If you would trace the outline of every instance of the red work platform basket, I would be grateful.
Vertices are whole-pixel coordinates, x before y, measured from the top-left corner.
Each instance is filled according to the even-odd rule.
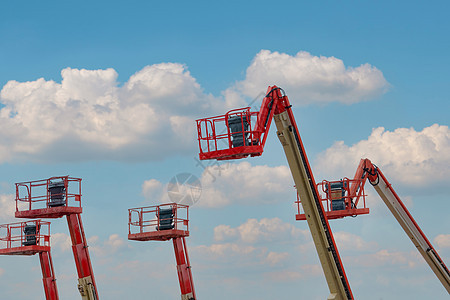
[[[369,208],[366,207],[364,185],[361,184],[362,180],[344,178],[344,179],[337,181],[323,181],[316,186],[326,215],[328,219],[334,219],[343,218],[349,216],[355,216],[369,213]],[[302,210],[301,201],[297,195],[297,202],[298,214],[296,214],[296,220],[306,220],[306,217]],[[359,188],[352,194],[350,191],[352,186],[358,186]]]
[[[33,255],[37,253],[50,251],[50,222],[38,220],[32,220],[30,221],[13,223],[0,225],[0,255]]]
[[[189,236],[189,230],[188,226],[189,218],[188,212],[189,206],[175,203],[170,203],[153,206],[129,209],[129,229],[128,240],[148,241],[151,240],[165,241],[173,238]]]
[[[209,159],[215,159],[220,160],[244,158],[248,156],[260,156],[262,153],[266,135],[264,132],[264,127],[259,125],[262,121],[258,119],[259,112],[251,112],[249,107],[229,111],[224,115],[197,120],[198,139],[200,152],[198,157],[202,160]]]
[[[20,218],[59,218],[65,215],[82,213],[81,200],[81,179],[67,176],[60,176],[47,179],[27,182],[16,183],[16,208],[15,217]]]

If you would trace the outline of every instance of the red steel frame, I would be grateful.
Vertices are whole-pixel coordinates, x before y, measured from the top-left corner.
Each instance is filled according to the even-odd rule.
[[[27,182],[16,183],[16,211],[15,216],[18,218],[59,218],[66,216],[72,243],[72,248],[80,285],[78,287],[83,296],[83,284],[93,285],[94,299],[99,299],[95,280],[88,249],[87,241],[83,227],[81,217],[82,210],[81,203],[81,178],[75,178],[67,176],[59,176],[47,179]],[[65,205],[54,207],[49,206],[51,199],[51,195],[49,191],[49,185],[53,182],[64,182],[65,191],[63,195],[65,200]]]
[[[159,205],[129,209],[129,220],[128,225],[129,229],[128,240],[145,241],[153,240],[160,241],[166,241],[172,238],[177,265],[177,270],[182,299],[191,300],[197,299],[195,292],[192,273],[186,245],[185,237],[189,236],[189,206],[175,203],[168,203]],[[160,209],[172,209],[173,213],[173,228],[159,231],[158,227],[161,220],[167,220],[161,218],[159,213]]]
[[[41,268],[43,279],[44,292],[47,300],[59,300],[53,264],[51,256],[50,237],[50,222],[47,222],[39,220],[31,220],[33,221],[20,222],[8,224],[0,225],[0,255],[27,255],[27,256],[39,254]],[[32,234],[35,239],[35,245],[23,245],[27,239],[27,237],[24,233],[25,226],[32,225],[36,226],[36,234]]]

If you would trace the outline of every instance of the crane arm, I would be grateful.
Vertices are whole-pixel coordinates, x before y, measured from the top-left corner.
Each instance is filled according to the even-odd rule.
[[[403,229],[432,270],[441,282],[449,294],[450,292],[450,274],[447,267],[410,213],[380,169],[371,163],[370,159],[362,159],[355,174],[355,179],[361,179],[361,185],[364,185],[367,178]],[[355,186],[354,189],[361,188]]]

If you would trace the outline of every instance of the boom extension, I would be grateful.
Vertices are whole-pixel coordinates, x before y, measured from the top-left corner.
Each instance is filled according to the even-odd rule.
[[[361,186],[353,186],[353,192],[360,188],[365,184],[367,178],[403,229],[424,259],[438,278],[449,294],[450,292],[450,273],[447,267],[410,213],[380,169],[373,165],[369,159],[362,159],[355,174],[355,178],[362,178]]]
[[[78,289],[83,300],[99,300],[92,267],[85,235],[80,214],[68,214],[67,218],[69,230],[71,236],[73,252],[78,275]]]
[[[46,299],[51,300],[58,300],[59,298],[56,284],[56,280],[53,265],[50,251],[46,251],[44,252],[39,252],[39,256],[41,267],[43,278],[44,291],[46,296]]]
[[[181,300],[193,300],[197,299],[195,293],[195,292],[189,259],[184,236],[173,238],[173,242],[174,248],[177,264],[177,269],[179,281],[181,292]]]

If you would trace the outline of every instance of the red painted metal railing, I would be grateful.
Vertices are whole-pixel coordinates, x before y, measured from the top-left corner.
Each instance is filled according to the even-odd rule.
[[[370,210],[366,206],[364,186],[360,180],[344,178],[344,179],[337,181],[327,181],[325,180],[317,184],[320,198],[325,214],[328,219],[336,219],[351,216],[355,216],[363,214],[368,214]],[[301,202],[297,194],[297,199],[296,203],[298,212],[296,216],[296,220],[306,220],[306,217],[302,209]],[[353,186],[358,186],[354,193],[351,192]]]

